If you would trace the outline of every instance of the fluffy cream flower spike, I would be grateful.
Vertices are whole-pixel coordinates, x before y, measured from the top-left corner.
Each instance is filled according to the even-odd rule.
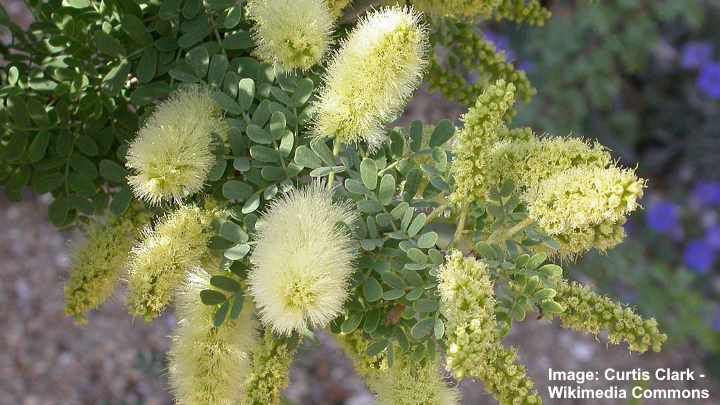
[[[126,266],[128,256],[133,245],[140,234],[140,230],[149,220],[149,216],[132,206],[122,217],[110,217],[107,224],[94,223],[87,228],[86,241],[75,249],[73,253],[73,266],[70,272],[70,276],[64,288],[65,298],[65,314],[73,317],[78,324],[83,324],[87,322],[86,316],[89,311],[97,308],[111,296]]]
[[[169,214],[158,223],[153,231],[146,231],[145,239],[134,248],[130,259],[128,279],[128,308],[131,315],[144,317],[148,321],[154,319],[166,308],[173,298],[177,288],[182,285],[188,271],[199,264],[207,251],[207,244],[210,238],[209,225],[215,215],[215,211],[207,211],[195,206],[184,206]]]
[[[210,288],[210,274],[199,268],[190,272],[185,286],[179,289],[177,297],[177,305],[178,325],[169,355],[169,372],[170,382],[178,404],[187,405],[203,405],[207,404],[228,405],[236,405],[243,397],[243,391],[238,384],[246,378],[250,369],[250,352],[258,343],[256,334],[257,322],[254,318],[252,302],[246,302],[243,309],[237,319],[225,321],[221,327],[216,328],[213,324],[214,307],[205,305],[200,301],[200,291]]]
[[[347,230],[338,223],[352,224],[357,217],[346,205],[333,204],[331,193],[323,188],[321,183],[315,183],[300,190],[295,190],[275,201],[261,219],[258,225],[257,244],[252,254],[251,260],[254,266],[249,275],[250,291],[257,305],[262,322],[280,335],[288,335],[295,331],[305,331],[312,327],[323,327],[340,313],[348,294],[348,281],[354,269],[352,262],[355,256],[355,246]]]
[[[259,58],[274,65],[282,70],[308,70],[322,59],[330,44],[334,18],[325,0],[250,0],[247,6],[248,16],[256,23],[253,29],[255,40],[258,45],[256,53]]]
[[[314,131],[318,137],[333,137],[345,144],[365,141],[372,149],[384,141],[384,125],[397,117],[408,99],[419,84],[426,64],[429,44],[427,29],[419,21],[420,15],[412,9],[395,6],[371,12],[361,20],[333,58],[326,74],[324,87],[320,94]]]
[[[160,104],[130,145],[127,156],[127,165],[133,174],[127,177],[135,195],[151,204],[156,205],[166,201],[179,201],[201,190],[215,161],[212,151],[213,133],[223,137],[226,131],[226,125],[223,119],[221,109],[212,99],[208,90],[197,87],[191,87],[177,92],[166,101]]]

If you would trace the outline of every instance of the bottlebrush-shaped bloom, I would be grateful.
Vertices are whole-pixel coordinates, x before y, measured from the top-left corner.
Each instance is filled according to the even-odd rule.
[[[426,59],[429,46],[427,28],[420,23],[418,14],[410,8],[392,7],[371,12],[363,18],[335,54],[329,66],[316,108],[315,132],[317,136],[336,138],[340,143],[348,144],[364,141],[373,149],[385,140],[384,125],[396,118],[413,92],[418,86],[427,63]]]
[[[486,175],[487,179],[486,193],[493,187],[500,187],[504,181],[511,180],[519,190],[533,194],[542,181],[558,173],[580,166],[604,168],[609,166],[612,162],[612,158],[606,149],[601,145],[597,143],[592,144],[584,140],[576,138],[560,138],[556,137],[539,139],[534,137],[527,141],[499,142],[493,146],[489,152]]]
[[[642,196],[645,183],[644,179],[638,179],[633,170],[616,168],[578,167],[557,174],[540,183],[536,194],[528,203],[529,215],[550,235],[561,243],[561,254],[571,256],[579,254],[593,248],[604,251],[621,242],[624,235],[622,228],[627,215],[639,207],[638,202]]]
[[[256,329],[257,323],[253,316],[253,307],[250,302],[246,302],[238,318],[234,320],[227,319],[219,329],[213,326],[215,307],[203,304],[199,297],[202,290],[212,288],[210,284],[210,274],[199,268],[188,273],[186,285],[178,289],[177,300],[178,325],[169,354],[169,379],[178,404],[189,405],[214,404],[223,405],[236,405],[243,397],[243,390],[238,388],[238,383],[247,378],[250,368],[250,352],[257,344]]]
[[[333,204],[331,193],[323,188],[320,182],[299,190],[295,190],[275,201],[264,215],[258,225],[257,244],[251,256],[253,267],[249,275],[250,291],[257,305],[262,322],[279,334],[288,335],[295,331],[306,331],[310,327],[323,327],[340,313],[348,294],[348,280],[354,270],[352,261],[355,255],[355,247],[347,228],[341,227],[339,223],[352,224],[357,216],[346,205]]]
[[[441,310],[447,319],[446,333],[448,348],[446,355],[446,366],[457,379],[477,377],[483,382],[486,389],[502,404],[540,404],[540,399],[531,380],[526,375],[525,368],[517,363],[517,355],[514,350],[503,347],[498,334],[495,313],[494,285],[489,276],[489,268],[485,263],[472,258],[465,258],[460,251],[451,251],[446,258],[446,263],[440,268],[438,289],[441,297]]]
[[[474,106],[463,116],[464,128],[459,132],[457,142],[454,149],[456,157],[452,167],[452,173],[455,180],[455,189],[450,197],[451,201],[462,205],[466,205],[483,199],[488,188],[487,167],[488,153],[492,146],[498,141],[501,134],[507,134],[506,121],[513,105],[515,100],[515,86],[502,80],[498,80],[487,88],[478,98]]]
[[[73,266],[70,271],[70,277],[65,286],[65,314],[74,318],[79,324],[87,323],[86,312],[97,308],[110,297],[127,263],[127,258],[136,239],[140,234],[140,230],[148,218],[136,210],[130,209],[121,217],[112,217],[106,225],[96,224],[90,225],[87,230],[86,241],[75,249],[73,256]]]
[[[608,298],[596,293],[576,282],[570,283],[563,281],[556,287],[557,293],[555,300],[566,309],[559,316],[562,326],[575,330],[596,335],[603,331],[607,331],[609,343],[618,344],[623,342],[628,344],[630,350],[641,353],[651,349],[656,352],[660,351],[662,346],[667,339],[666,335],[659,332],[656,320],[652,318],[644,320],[629,308],[614,302]]]
[[[201,190],[215,161],[212,151],[214,136],[224,136],[226,129],[221,110],[211,97],[208,91],[197,87],[191,87],[177,92],[166,101],[160,104],[130,145],[127,156],[127,165],[132,173],[127,179],[135,195],[151,204],[156,205],[166,201],[178,202]]]
[[[215,214],[213,211],[206,211],[194,206],[183,206],[168,215],[157,224],[154,230],[146,233],[145,239],[134,248],[130,259],[128,279],[128,311],[135,316],[143,316],[147,322],[157,317],[173,299],[176,290],[186,278],[186,274],[191,268],[199,266],[203,257],[207,251],[207,244],[210,238],[209,225]]]
[[[308,70],[322,59],[330,44],[334,18],[325,0],[250,0],[247,6],[248,15],[255,23],[253,30],[257,48],[255,52],[259,58],[274,65],[282,70]]]

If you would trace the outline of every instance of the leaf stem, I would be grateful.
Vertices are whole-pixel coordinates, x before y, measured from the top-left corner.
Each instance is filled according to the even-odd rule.
[[[486,243],[491,244],[500,242],[504,240],[509,240],[518,233],[534,223],[534,220],[529,217],[509,228],[506,232],[502,232],[495,234],[491,235],[486,241]]]
[[[336,159],[339,155],[341,144],[341,143],[334,139],[333,142],[333,157]],[[328,176],[328,190],[332,190],[334,184],[335,172],[333,171],[332,170]]]
[[[458,224],[452,240],[449,246],[451,247],[455,245],[462,237],[463,231],[464,233],[465,224],[467,217],[469,209],[469,205],[463,205],[461,208],[460,215],[458,220]]]

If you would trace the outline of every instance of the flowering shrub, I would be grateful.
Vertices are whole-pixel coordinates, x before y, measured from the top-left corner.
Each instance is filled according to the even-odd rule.
[[[452,404],[458,401],[458,390],[442,382],[441,363],[457,378],[478,378],[501,404],[540,404],[540,399],[514,350],[501,342],[514,324],[533,314],[544,319],[559,318],[564,327],[594,335],[607,330],[610,343],[625,344],[632,352],[659,351],[666,338],[655,321],[563,277],[563,269],[553,262],[611,248],[623,241],[626,216],[637,209],[646,184],[632,169],[621,168],[602,145],[575,139],[550,139],[511,125],[517,96],[526,100],[534,93],[526,78],[471,29],[465,18],[510,20],[540,25],[549,15],[536,1],[410,1],[413,5],[354,10],[362,16],[341,30],[332,29],[346,1],[251,0],[245,5],[226,0],[107,1],[67,0],[32,3],[37,21],[25,32],[2,18],[12,37],[2,76],[0,115],[6,123],[0,138],[2,184],[8,194],[18,196],[26,184],[36,193],[51,193],[50,219],[61,228],[77,224],[87,229],[87,241],[78,247],[67,288],[66,313],[83,322],[121,280],[127,280],[129,313],[151,322],[175,302],[178,324],[170,352],[170,379],[179,404],[279,404],[297,344],[319,328],[334,334],[382,404]],[[447,119],[428,125],[415,121],[407,128],[389,128],[428,71],[430,84],[470,106],[459,129]],[[479,62],[481,78],[466,90],[458,72],[466,57]],[[438,57],[445,46],[447,61]]]

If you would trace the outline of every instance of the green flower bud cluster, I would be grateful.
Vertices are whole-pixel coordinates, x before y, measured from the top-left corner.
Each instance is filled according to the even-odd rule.
[[[207,211],[195,206],[182,206],[165,217],[156,225],[154,230],[147,232],[144,239],[133,250],[129,265],[128,284],[128,309],[133,316],[142,316],[147,322],[160,315],[172,300],[176,290],[186,278],[186,273],[193,268],[201,265],[201,261],[207,250],[207,246],[210,236],[210,224],[215,215],[214,211]]]
[[[146,215],[134,209],[130,209],[120,217],[111,217],[106,225],[96,223],[89,225],[86,231],[86,241],[75,249],[72,258],[73,266],[70,271],[70,276],[64,288],[65,298],[65,314],[74,318],[77,323],[82,324],[87,322],[86,316],[87,312],[97,308],[110,297],[127,263],[128,254],[140,233],[139,231],[149,219]]]
[[[598,143],[592,144],[577,138],[563,138],[553,137],[539,139],[533,135],[530,130],[526,129],[522,136],[529,136],[528,140],[511,139],[513,135],[506,135],[503,140],[494,145],[488,152],[487,191],[493,187],[498,187],[506,181],[511,180],[516,187],[525,193],[534,194],[541,182],[557,173],[563,172],[578,166],[605,168],[612,163],[612,158],[605,148]]]
[[[258,46],[255,52],[260,59],[266,62],[271,63],[280,70],[300,70],[304,71],[319,63],[326,52],[330,43],[334,19],[330,9],[324,0],[250,0],[246,8],[249,18],[255,22],[254,29],[254,36]]]
[[[455,190],[450,198],[454,203],[465,205],[481,200],[485,194],[487,179],[486,180],[488,150],[498,141],[498,135],[502,134],[515,99],[515,85],[499,80],[494,84],[488,87],[478,98],[475,105],[462,117],[465,127],[459,132],[458,139],[455,149],[456,157],[451,169],[455,180]]]
[[[622,226],[626,220],[626,216],[637,208],[645,186],[645,180],[637,178],[633,170],[613,167],[603,168],[581,166],[555,175],[542,182],[535,195],[528,203],[529,214],[545,231],[561,243],[560,254],[573,256],[594,248],[604,251],[620,243],[625,235]]]
[[[336,341],[343,351],[352,361],[356,372],[362,377],[367,379],[376,373],[386,371],[387,369],[387,363],[384,354],[380,354],[375,356],[369,356],[367,352],[370,343],[368,339],[364,337],[362,331],[358,330],[350,334],[336,335]]]
[[[196,270],[189,273],[186,285],[178,289],[177,306],[178,325],[169,354],[169,379],[178,403],[186,405],[201,405],[208,404],[235,405],[241,400],[244,391],[236,387],[246,376],[250,367],[250,351],[256,344],[256,323],[253,313],[255,308],[247,302],[236,320],[227,320],[220,329],[213,326],[214,307],[205,305],[198,299],[202,291],[211,287],[210,274],[202,270]]]
[[[530,216],[552,237],[560,243],[560,255],[565,256],[576,256],[594,248],[604,251],[613,247],[622,241],[625,235],[622,226],[627,215],[639,207],[638,202],[642,196],[645,181],[637,178],[633,170],[617,168],[609,153],[602,145],[575,138],[536,138],[529,129],[507,129],[504,125],[487,135],[481,131],[469,132],[468,128],[474,128],[466,123],[466,128],[461,131],[457,160],[453,166],[456,182],[456,195],[465,198],[465,202],[482,201],[493,188],[498,188],[509,179],[521,192],[521,197],[528,205]],[[477,106],[467,114],[474,116],[478,121],[491,128],[496,126],[497,120],[476,114],[481,109]],[[463,151],[473,142],[484,145],[466,158]],[[480,97],[477,104],[493,108],[493,101]],[[465,141],[465,136],[474,140]],[[483,127],[477,123],[473,127]]]
[[[446,334],[448,347],[446,362],[448,368],[457,379],[477,377],[483,381],[487,390],[502,404],[540,404],[540,399],[533,389],[533,384],[526,375],[524,367],[517,364],[517,356],[514,351],[503,347],[500,340],[495,315],[496,302],[487,264],[472,258],[465,258],[460,251],[451,251],[440,271],[438,288],[441,298],[441,309],[447,320]]]
[[[439,359],[433,360],[428,360],[419,363],[415,360],[408,358],[408,354],[400,353],[394,356],[393,365],[385,372],[377,373],[374,378],[368,379],[368,384],[371,390],[377,394],[377,405],[455,405],[459,403],[459,393],[457,388],[451,388],[446,385],[440,372]]]
[[[532,26],[542,26],[550,18],[551,13],[548,9],[544,8],[538,0],[501,0],[495,10],[495,19],[499,20],[503,19],[518,23],[526,23]]]
[[[347,335],[338,335],[336,339],[341,348],[352,361],[358,374],[364,378],[369,388],[377,397],[377,403],[381,405],[413,405],[418,404],[441,405],[448,405],[457,404],[459,400],[459,394],[457,389],[446,386],[441,374],[438,361],[427,361],[419,365],[417,362],[408,358],[409,354],[398,351],[394,352],[392,367],[388,367],[387,357],[382,353],[374,356],[367,355],[369,342],[360,330]]]
[[[557,287],[556,301],[565,307],[565,311],[559,315],[563,327],[595,335],[604,330],[608,331],[609,342],[614,344],[627,343],[630,350],[642,353],[650,349],[658,353],[667,339],[666,335],[659,332],[657,321],[653,318],[644,320],[631,309],[615,302],[604,296],[595,293],[588,288],[578,283],[560,282]]]
[[[439,90],[447,97],[464,105],[470,105],[489,84],[496,80],[501,79],[514,84],[519,98],[527,102],[535,94],[535,90],[530,83],[525,72],[516,70],[512,63],[507,62],[505,55],[495,49],[494,45],[476,33],[471,25],[457,22],[450,25],[446,31],[436,33],[434,41],[448,47],[449,53],[447,67],[443,67],[437,56],[432,60],[428,76],[428,82],[432,91]],[[480,76],[479,81],[469,84],[465,78],[470,70]]]
[[[486,18],[490,16],[494,8],[500,5],[502,0],[413,0],[412,3],[421,11],[430,15],[448,17],[481,17]]]
[[[265,335],[252,351],[251,368],[244,382],[245,396],[240,403],[244,405],[275,405],[280,403],[282,391],[287,387],[289,379],[289,368],[293,358],[293,353],[283,341],[274,339],[270,330],[266,330]]]

